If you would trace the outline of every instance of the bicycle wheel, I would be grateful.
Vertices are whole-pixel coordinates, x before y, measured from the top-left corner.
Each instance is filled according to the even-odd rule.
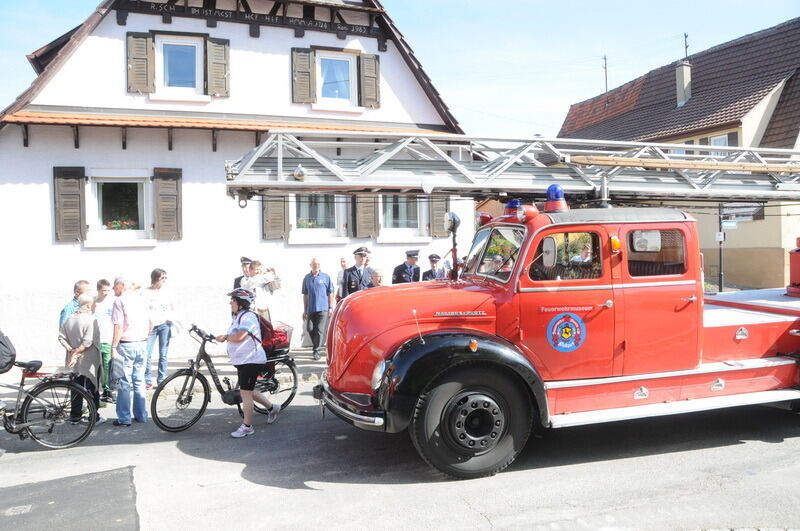
[[[298,379],[296,367],[294,361],[290,358],[268,363],[268,369],[261,374],[256,381],[255,390],[265,395],[271,402],[280,404],[282,409],[288,406],[295,396],[298,384]],[[254,408],[257,413],[264,414],[268,413],[267,409],[254,401]]]
[[[210,400],[210,388],[206,379],[201,373],[194,376],[190,369],[182,369],[172,374],[159,384],[153,396],[151,403],[151,416],[156,425],[164,431],[175,432],[186,430],[198,421],[205,411]]]
[[[42,383],[33,388],[25,399],[21,409],[22,424],[27,424],[27,433],[33,440],[42,445],[49,448],[59,449],[71,447],[83,441],[91,433],[96,421],[97,411],[91,395],[82,387],[72,382],[55,380]],[[71,404],[73,396],[80,396],[88,410],[87,420],[76,419],[70,420]]]

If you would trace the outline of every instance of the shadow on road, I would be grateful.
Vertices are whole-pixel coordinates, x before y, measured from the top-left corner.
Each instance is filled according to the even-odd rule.
[[[383,485],[440,482],[448,479],[423,463],[406,433],[390,434],[363,431],[347,424],[329,413],[322,419],[319,406],[311,405],[311,386],[303,385],[292,405],[282,414],[278,423],[268,426],[263,416],[256,416],[256,434],[244,439],[232,439],[229,435],[241,422],[235,408],[223,406],[216,396],[201,420],[189,430],[179,433],[163,433],[153,423],[135,424],[129,428],[116,428],[108,424],[99,426],[81,446],[68,450],[78,459],[84,447],[106,447],[120,444],[143,444],[143,453],[156,450],[157,443],[172,442],[185,454],[199,459],[192,466],[203,467],[203,460],[226,462],[243,466],[241,477],[256,484],[288,489],[316,489],[316,484],[343,483]],[[509,470],[516,471],[673,453],[744,444],[750,441],[777,443],[800,436],[800,423],[797,415],[782,409],[760,406],[751,406],[725,410],[546,431],[530,439],[525,449]],[[0,446],[14,453],[47,451],[32,442],[3,436]]]
[[[188,440],[179,442],[179,448],[191,455],[210,460],[228,460],[245,465],[242,477],[257,484],[292,489],[313,488],[314,483],[396,484],[445,481],[445,477],[427,466],[418,455],[406,433],[386,434],[363,431],[348,425],[329,413],[322,421],[318,407],[292,405],[278,424],[260,429],[255,438],[240,441],[239,451],[225,457],[209,444],[200,446]],[[510,469],[516,471],[661,454],[744,444],[748,441],[776,443],[800,436],[800,426],[797,415],[777,408],[754,406],[727,410],[546,431],[541,436],[531,437],[524,451]]]

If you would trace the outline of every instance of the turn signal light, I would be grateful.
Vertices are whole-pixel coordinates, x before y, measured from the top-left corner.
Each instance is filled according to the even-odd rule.
[[[473,339],[469,341],[468,347],[471,352],[476,352],[478,348],[478,344],[477,340]]]
[[[610,237],[610,245],[612,253],[616,253],[620,252],[621,248],[621,243],[619,239],[616,235],[614,235]]]

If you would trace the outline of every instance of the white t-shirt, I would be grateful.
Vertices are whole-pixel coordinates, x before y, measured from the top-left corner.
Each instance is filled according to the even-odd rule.
[[[163,288],[158,290],[149,288],[142,289],[142,295],[147,304],[151,322],[153,327],[160,325],[169,320],[172,309],[172,304],[170,298]]]
[[[227,335],[232,335],[241,329],[249,332],[242,342],[227,342],[227,352],[233,365],[254,364],[258,363],[262,364],[266,363],[266,356],[261,344],[261,331],[259,321],[257,315],[252,311],[246,310],[240,312],[233,316],[232,322]]]
[[[98,322],[100,334],[100,343],[106,343],[110,344],[112,342],[114,329],[111,319],[115,297],[109,294],[102,302],[97,302],[95,305],[95,316]]]

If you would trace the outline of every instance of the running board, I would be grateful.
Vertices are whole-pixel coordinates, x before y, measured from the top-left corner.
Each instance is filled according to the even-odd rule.
[[[554,415],[550,417],[550,427],[557,428],[576,426],[677,414],[705,411],[740,406],[779,402],[800,399],[800,389],[782,389],[778,390],[679,401],[621,408]]]

